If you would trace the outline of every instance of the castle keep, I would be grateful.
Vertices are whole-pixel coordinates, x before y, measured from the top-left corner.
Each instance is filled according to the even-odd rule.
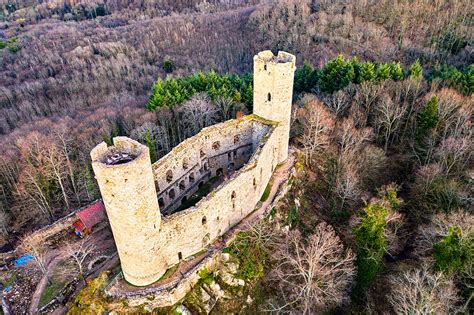
[[[254,57],[254,114],[242,118],[231,120],[205,128],[198,134],[184,141],[156,163],[151,164],[148,147],[126,137],[113,138],[114,145],[108,148],[105,142],[97,145],[91,152],[93,170],[97,179],[116,243],[124,276],[127,281],[136,286],[146,286],[158,280],[172,266],[184,259],[201,251],[252,212],[260,199],[276,166],[288,158],[288,148],[293,82],[295,67],[295,56],[281,51],[275,57],[271,51],[263,51]]]

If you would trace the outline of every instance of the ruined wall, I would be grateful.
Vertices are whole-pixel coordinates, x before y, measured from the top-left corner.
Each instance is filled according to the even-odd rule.
[[[268,50],[254,57],[254,115],[232,120],[203,129],[199,134],[183,142],[152,166],[150,162],[148,148],[133,140],[123,137],[114,138],[114,146],[109,148],[103,142],[91,151],[93,167],[102,195],[117,246],[125,279],[134,285],[141,286],[151,284],[160,278],[169,267],[200,251],[253,211],[263,193],[276,166],[287,159],[295,56],[282,52],[275,56]],[[181,205],[183,198],[187,198],[198,189],[200,184],[215,176],[219,172],[227,174],[226,180],[192,207],[173,213]],[[119,152],[126,153],[127,158],[134,158],[115,165],[109,164]],[[161,218],[160,205],[166,215]]]
[[[109,148],[104,142],[95,147],[91,152],[92,165],[101,193],[110,223],[120,259],[123,272],[126,280],[135,285],[146,285],[154,281],[161,276],[167,265],[161,257],[156,239],[160,226],[161,217],[157,200],[148,148],[134,140],[124,137],[115,137],[113,146]],[[106,161],[116,153],[126,153],[133,156],[133,160],[123,164],[109,165]]]
[[[254,98],[253,102],[254,112],[258,116],[281,123],[277,131],[279,140],[278,153],[278,162],[281,163],[287,159],[288,155],[289,134],[290,130],[292,97],[295,66],[296,59],[294,55],[281,51],[276,56],[269,50],[263,51],[254,56]]]
[[[160,209],[163,214],[170,214],[175,210],[195,192],[202,183],[219,174],[229,174],[243,166],[253,153],[259,140],[268,129],[267,125],[257,124],[251,119],[243,119],[239,120],[233,120],[205,128],[198,134],[184,141],[152,166],[157,190]]]
[[[161,254],[169,267],[177,263],[182,259],[200,251],[210,243],[240,221],[254,210],[255,206],[260,199],[277,164],[277,158],[275,157],[277,142],[275,131],[275,126],[271,125],[267,133],[256,146],[256,151],[247,164],[237,171],[226,181],[204,198],[195,206],[162,218],[161,230],[159,234],[160,243],[172,245],[161,248]]]

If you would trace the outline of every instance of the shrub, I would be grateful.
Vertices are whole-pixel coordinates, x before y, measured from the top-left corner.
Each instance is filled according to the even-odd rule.
[[[268,263],[270,258],[268,250],[263,240],[251,230],[247,231],[243,231],[238,233],[236,238],[229,247],[225,248],[223,252],[229,253],[235,256],[239,259],[240,265],[238,272],[237,272],[235,277],[246,280],[251,280],[259,278],[264,275],[265,267]]]
[[[209,285],[214,281],[214,277],[213,273],[206,268],[204,268],[200,270],[199,273],[198,272],[201,281],[206,284]]]
[[[174,62],[172,60],[168,59],[163,62],[163,69],[166,73],[170,73],[173,72],[174,68]]]
[[[472,237],[467,238],[463,237],[461,229],[457,227],[451,227],[447,235],[438,243],[433,246],[434,250],[433,254],[435,261],[435,269],[439,271],[444,271],[450,273],[454,273],[458,271],[461,271],[468,265],[472,258]]]

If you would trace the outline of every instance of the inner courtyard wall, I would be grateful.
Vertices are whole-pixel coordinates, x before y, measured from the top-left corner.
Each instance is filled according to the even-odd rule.
[[[262,124],[257,120],[248,118],[232,120],[208,127],[196,135],[184,141],[152,166],[160,208],[162,214],[171,214],[176,210],[198,190],[200,186],[211,178],[220,175],[227,176],[243,166],[255,151],[257,145],[268,130],[268,125]]]
[[[278,142],[273,126],[257,146],[255,154],[250,159],[241,169],[232,174],[230,178],[204,198],[194,207],[166,216],[162,217],[161,229],[158,235],[157,242],[163,245],[159,250],[160,255],[165,259],[167,267],[171,267],[184,258],[193,255],[205,248],[213,241],[239,222],[254,210],[262,195],[274,170],[278,163],[277,148]]]

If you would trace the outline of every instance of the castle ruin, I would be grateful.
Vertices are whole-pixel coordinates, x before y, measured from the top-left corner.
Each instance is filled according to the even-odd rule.
[[[260,199],[276,166],[287,159],[294,73],[295,69],[295,56],[281,51],[276,57],[271,51],[263,51],[254,57],[254,114],[204,128],[200,133],[182,142],[157,162],[151,165],[148,147],[126,137],[113,138],[114,145],[109,147],[103,141],[91,151],[92,165],[101,192],[116,244],[124,277],[130,283],[136,286],[146,286],[160,279],[168,268],[201,251],[252,212]]]

